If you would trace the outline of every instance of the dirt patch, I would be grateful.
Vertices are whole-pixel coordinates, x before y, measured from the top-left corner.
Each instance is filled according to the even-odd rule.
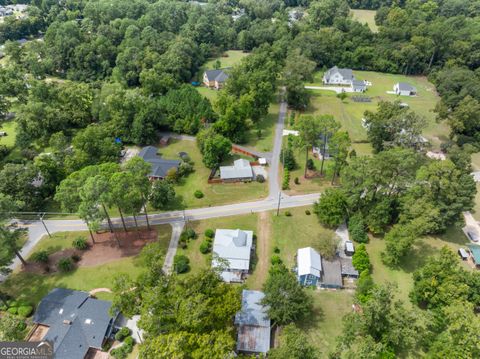
[[[79,259],[75,266],[82,267],[88,267],[108,263],[126,257],[138,255],[144,246],[157,240],[158,236],[157,230],[152,228],[151,230],[142,229],[138,231],[134,230],[111,233],[110,232],[94,233],[95,243],[93,243],[89,237],[88,243],[90,248],[85,251],[69,248],[53,253],[49,256],[49,260],[47,264],[30,262],[23,268],[27,272],[44,274],[58,272],[57,264],[60,259],[67,257],[78,257]]]
[[[44,325],[39,324],[32,332],[28,339],[29,342],[33,342],[40,341],[44,338],[47,333],[49,329],[49,327]]]

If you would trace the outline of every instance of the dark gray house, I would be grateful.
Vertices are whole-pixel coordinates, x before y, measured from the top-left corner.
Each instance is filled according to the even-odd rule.
[[[107,338],[111,335],[117,315],[111,316],[109,312],[111,306],[111,302],[102,300],[98,300],[90,297],[89,293],[85,292],[61,288],[55,288],[41,300],[35,313],[33,320],[34,324],[48,327],[48,330],[42,340],[47,340],[53,343],[54,355],[55,359],[84,359],[89,349],[94,349],[101,350],[102,346]]]
[[[168,172],[171,168],[175,168],[178,170],[180,164],[180,160],[170,160],[162,159],[157,153],[157,148],[153,146],[146,146],[139,152],[138,156],[142,158],[145,161],[151,164],[151,171],[149,175],[149,179],[161,179],[165,178]]]

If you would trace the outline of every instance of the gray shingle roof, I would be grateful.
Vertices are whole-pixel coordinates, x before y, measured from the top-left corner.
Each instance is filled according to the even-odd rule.
[[[229,77],[227,73],[225,73],[225,71],[221,69],[217,69],[215,70],[206,70],[205,73],[207,77],[208,81],[216,81],[220,83],[221,83],[225,82],[228,78]]]
[[[322,259],[323,274],[320,283],[327,286],[333,286],[342,287],[343,285],[341,267],[341,263],[337,258],[332,261],[328,261],[323,258]]]
[[[259,291],[249,290],[242,290],[242,310],[235,315],[235,323],[238,327],[237,346],[238,351],[258,353],[266,353],[270,348],[270,320],[267,314],[268,308],[260,304],[261,301],[264,297],[264,293]]]
[[[33,322],[48,326],[49,330],[43,339],[52,341],[54,346],[55,359],[83,359],[89,348],[95,348],[100,349],[110,327],[114,319],[109,313],[111,302],[91,298],[88,293],[61,288],[55,288],[47,295],[41,301],[34,315]]]
[[[353,80],[352,83],[352,87],[355,89],[366,89],[366,85],[364,81],[362,80]]]
[[[402,91],[416,92],[416,88],[408,83],[400,82],[399,81],[398,86],[399,90]]]
[[[178,168],[181,162],[177,160],[170,160],[162,159],[157,153],[157,148],[153,146],[146,146],[139,152],[138,156],[142,158],[147,162],[151,164],[151,168],[150,177],[163,178],[167,175],[168,170],[172,168]]]
[[[342,76],[344,80],[353,80],[354,78],[352,69],[346,68],[339,68],[336,66],[335,66],[325,72],[325,77],[328,79],[333,75],[337,73],[338,73]]]

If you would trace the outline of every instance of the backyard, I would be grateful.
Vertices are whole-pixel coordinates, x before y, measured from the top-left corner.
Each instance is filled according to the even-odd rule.
[[[7,280],[0,286],[2,290],[15,298],[22,297],[36,305],[42,297],[55,287],[63,287],[72,289],[89,291],[95,288],[108,287],[116,275],[123,273],[128,274],[132,277],[136,277],[146,268],[137,255],[141,247],[135,250],[124,242],[120,251],[116,242],[110,239],[110,243],[101,242],[101,236],[96,236],[100,242],[87,250],[75,269],[68,273],[54,272],[50,273],[38,269],[38,265],[33,263],[29,259],[29,264],[26,269],[18,270],[11,274]],[[86,239],[91,244],[88,232],[53,233],[52,238],[44,237],[31,252],[34,253],[45,249],[50,255],[49,261],[56,263],[54,259],[58,257],[57,253],[64,254],[73,252],[72,240],[80,236]],[[171,226],[167,225],[155,226],[156,238],[162,251],[166,253],[171,235]],[[111,299],[111,293],[98,293],[102,299]],[[131,237],[136,237],[136,233],[132,230]],[[92,261],[95,256],[97,261]],[[119,237],[123,234],[118,232]],[[106,252],[111,253],[106,256]]]
[[[312,97],[310,106],[305,113],[312,114],[332,114],[349,133],[353,143],[361,143],[366,141],[367,137],[366,131],[362,126],[361,120],[366,110],[375,111],[379,101],[384,100],[392,101],[397,100],[407,103],[412,110],[426,118],[428,125],[423,134],[432,144],[434,149],[438,149],[441,143],[447,140],[449,129],[445,122],[437,123],[435,119],[436,115],[433,111],[439,98],[433,85],[425,77],[397,75],[365,71],[353,71],[358,80],[369,80],[372,84],[364,95],[372,98],[372,102],[354,102],[351,98],[355,94],[349,94],[345,101],[337,98],[335,92],[322,90],[311,90]],[[398,82],[408,82],[417,88],[418,96],[410,97],[387,94],[386,91],[392,91],[393,85]],[[313,86],[322,86],[323,71],[315,73]]]
[[[267,195],[267,183],[249,182],[251,183],[229,183],[209,184],[207,181],[211,170],[202,163],[202,157],[196,145],[195,141],[181,140],[172,140],[169,145],[158,150],[165,159],[177,159],[179,152],[186,152],[194,163],[194,167],[195,171],[182,180],[175,187],[176,194],[187,208],[207,207],[212,206],[230,203],[235,203],[260,199]],[[198,199],[193,195],[196,190],[202,191],[205,197]]]

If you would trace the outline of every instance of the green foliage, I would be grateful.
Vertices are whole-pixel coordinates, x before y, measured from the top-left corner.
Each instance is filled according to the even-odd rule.
[[[19,307],[18,308],[17,313],[20,317],[25,318],[29,317],[33,312],[33,307],[31,306],[21,306]]]
[[[280,256],[275,254],[276,255],[272,255],[270,262],[271,262],[271,265],[278,265],[283,263],[282,258],[281,260]]]
[[[9,307],[7,310],[8,313],[14,315],[16,315],[18,312],[18,307]]]
[[[265,296],[261,303],[269,306],[268,314],[271,320],[278,325],[285,325],[302,319],[310,313],[312,306],[312,299],[298,282],[297,277],[282,264],[276,264],[271,267],[268,277],[263,287]]]
[[[286,167],[283,172],[282,190],[286,190],[289,189],[290,176],[290,172]]]
[[[126,338],[131,334],[131,330],[127,327],[122,327],[115,335],[115,339],[119,341],[123,341]]]
[[[13,315],[5,314],[0,317],[0,340],[5,341],[20,341],[24,339],[26,327],[27,327],[25,321],[21,318]]]
[[[315,170],[315,165],[313,159],[309,158],[306,163],[306,166],[308,170]]]
[[[366,230],[366,228],[363,217],[361,213],[357,213],[349,218],[348,223],[348,229],[350,237],[357,243],[368,243],[369,239]]]
[[[259,183],[264,183],[265,181],[265,177],[263,175],[259,174],[257,175],[256,176],[256,181]]]
[[[294,183],[297,185],[301,184],[300,183],[299,178],[297,177],[294,178]]]
[[[206,254],[210,252],[211,250],[211,240],[205,239],[200,245],[199,249],[202,254]]]
[[[189,271],[190,269],[190,264],[189,266],[190,261],[188,257],[184,255],[180,255],[176,254],[174,258],[173,266],[175,271],[180,274],[181,273],[185,273]]]
[[[352,263],[355,269],[360,273],[365,272],[363,271],[368,271],[371,269],[371,265],[368,253],[367,252],[365,244],[362,243],[357,246],[356,247],[355,252],[352,257]]]
[[[197,189],[194,193],[195,198],[200,199],[204,197],[204,195],[202,191],[198,190]]]
[[[31,259],[35,262],[40,263],[47,263],[49,259],[49,255],[47,251],[46,250],[42,250],[36,252],[31,255]]]
[[[331,227],[336,227],[343,223],[346,217],[347,213],[347,201],[345,195],[343,191],[339,189],[327,189],[324,194],[321,195],[319,201],[314,204],[314,213],[316,213],[320,223],[326,226]]]
[[[209,238],[214,238],[215,234],[215,231],[213,229],[209,228],[205,230],[204,235]]]
[[[297,165],[294,154],[293,149],[290,147],[292,146],[288,146],[282,150],[281,157],[279,157],[283,160],[284,168],[289,169],[287,170],[292,171],[296,169]]]
[[[197,235],[193,228],[188,228],[184,230],[185,235],[188,240],[195,239],[197,238]]]
[[[83,237],[78,237],[73,240],[72,245],[75,249],[84,250],[85,250],[88,248],[88,244],[87,240]]]
[[[371,293],[375,286],[374,282],[369,270],[365,270],[361,272],[357,280],[356,285],[355,297],[361,305],[362,304],[367,303],[372,297]]]
[[[305,214],[307,215],[311,215],[311,211],[307,209],[306,211],[305,209]]]
[[[220,134],[210,131],[206,131],[203,138],[199,144],[205,166],[211,169],[218,167],[221,163],[227,159],[231,152],[232,144],[230,140]]]
[[[308,338],[304,332],[299,329],[293,324],[289,324],[283,328],[280,339],[280,343],[279,347],[272,349],[269,353],[269,357],[273,359],[293,359],[291,358],[313,359],[318,358],[319,354],[316,348],[310,343]]]
[[[57,264],[57,267],[60,272],[64,272],[64,273],[72,271],[74,267],[73,263],[70,257],[66,257],[59,260]]]
[[[293,215],[292,214],[291,212],[287,210],[286,212],[285,210],[285,216],[289,217]]]
[[[414,228],[412,224],[408,225],[396,224],[385,236],[386,247],[385,250],[382,254],[382,261],[386,264],[390,266],[394,266],[398,265],[403,258],[407,255],[410,249],[417,238],[418,234],[418,228]]]
[[[175,200],[176,193],[173,185],[170,181],[166,180],[158,180],[153,183],[149,199],[153,207],[157,209],[164,209]]]

